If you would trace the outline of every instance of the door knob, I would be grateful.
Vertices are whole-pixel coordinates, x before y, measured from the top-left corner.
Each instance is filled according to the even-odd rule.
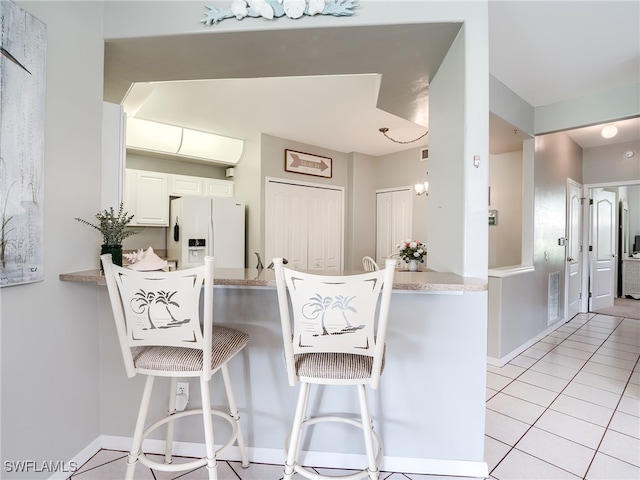
[[[567,260],[568,262],[572,262],[574,259],[572,257],[568,257]]]

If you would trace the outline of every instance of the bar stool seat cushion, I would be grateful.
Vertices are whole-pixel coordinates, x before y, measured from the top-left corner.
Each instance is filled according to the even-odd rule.
[[[149,346],[134,348],[133,359],[135,367],[139,369],[171,372],[180,371],[202,371],[203,353],[201,349],[169,346]],[[213,329],[211,370],[215,370],[229,360],[249,342],[249,335],[236,329],[222,326],[214,325]]]
[[[322,353],[294,354],[296,372],[299,377],[309,377],[325,379],[352,380],[368,379],[371,378],[371,371],[374,357],[362,355],[342,353],[325,352]],[[384,358],[383,356],[382,371],[384,368]]]

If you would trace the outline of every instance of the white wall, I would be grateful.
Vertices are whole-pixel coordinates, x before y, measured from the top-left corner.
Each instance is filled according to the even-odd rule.
[[[1,409],[2,461],[36,460],[66,461],[72,458],[100,435],[99,415],[98,336],[98,288],[94,285],[76,285],[58,281],[58,273],[98,267],[100,239],[93,230],[74,220],[76,216],[89,219],[100,210],[103,52],[102,29],[102,6],[100,2],[47,2],[17,1],[18,5],[44,22],[47,28],[46,90],[44,184],[44,280],[38,283],[1,289],[1,372],[2,390]],[[32,472],[20,474],[3,472],[3,478],[47,478],[52,474]]]

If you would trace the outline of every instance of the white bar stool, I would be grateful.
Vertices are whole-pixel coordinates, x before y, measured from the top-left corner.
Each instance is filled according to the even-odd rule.
[[[138,461],[150,468],[162,471],[177,472],[206,466],[209,480],[217,480],[217,455],[236,442],[238,446],[243,467],[248,467],[249,463],[239,421],[239,416],[232,389],[227,363],[246,346],[249,336],[241,331],[213,324],[213,257],[206,257],[204,266],[189,269],[167,272],[158,271],[142,272],[120,267],[112,263],[111,254],[101,256],[107,286],[127,375],[132,378],[139,373],[147,376],[128,460],[125,480],[131,480]],[[206,457],[184,463],[172,464],[173,425],[175,420],[197,414],[203,417]],[[168,415],[145,427],[155,377],[171,377]],[[202,402],[202,408],[175,412],[177,378],[199,377]],[[167,423],[166,448],[164,463],[150,460],[141,450],[144,439],[153,431]],[[209,382],[213,374],[221,371],[229,406],[229,413],[213,409],[211,405]],[[212,414],[229,421],[232,431],[227,442],[215,451]],[[202,323],[200,316],[200,295],[204,297]]]
[[[384,366],[386,329],[396,261],[388,259],[383,270],[348,276],[317,275],[293,270],[285,267],[281,258],[275,258],[274,265],[284,344],[284,356],[290,386],[301,384],[290,437],[286,443],[285,480],[291,479],[295,472],[314,480],[337,478],[353,480],[366,477],[376,480],[380,477],[378,468],[383,457],[382,443],[374,429],[367,398],[366,385],[376,390]],[[322,422],[340,422],[362,428],[368,466],[355,474],[335,477],[321,475],[299,464],[298,460],[304,428]],[[335,415],[307,416],[310,385],[352,385],[357,387],[360,411],[360,419]]]

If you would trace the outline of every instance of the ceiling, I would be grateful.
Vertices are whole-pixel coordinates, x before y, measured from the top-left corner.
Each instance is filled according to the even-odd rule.
[[[418,138],[428,130],[428,86],[457,33],[461,24],[405,25],[239,32],[218,32],[214,35],[198,35],[129,39],[108,41],[105,48],[105,101],[124,103],[129,115],[245,139],[260,132],[344,152],[356,151],[377,156],[428,144],[428,136],[414,143],[394,143],[381,135],[378,128],[389,127],[389,135],[401,142]],[[640,2],[593,1],[519,2],[491,1],[489,5],[490,73],[534,108],[640,82]],[[493,153],[515,150],[527,136],[493,114],[490,119],[490,148]],[[567,133],[583,148],[604,144],[598,127],[594,126]],[[640,126],[637,119],[620,125],[618,136],[607,143],[639,140]],[[131,81],[136,84],[126,96]]]

